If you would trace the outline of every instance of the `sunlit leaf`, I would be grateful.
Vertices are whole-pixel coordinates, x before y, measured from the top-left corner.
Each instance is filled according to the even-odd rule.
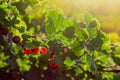
[[[69,70],[71,68],[75,65],[75,61],[71,60],[71,58],[70,57],[66,57],[66,60],[65,58],[64,63]]]
[[[82,70],[78,67],[76,65],[75,69],[76,75],[80,75],[78,74],[82,73]]]
[[[21,27],[18,29],[20,33],[24,33],[25,31],[25,27]]]
[[[93,18],[89,12],[85,12],[84,16],[85,22],[86,20],[87,25],[90,24],[91,19]]]
[[[19,14],[19,12],[16,6],[10,6],[10,9],[14,12],[15,16],[18,16]]]

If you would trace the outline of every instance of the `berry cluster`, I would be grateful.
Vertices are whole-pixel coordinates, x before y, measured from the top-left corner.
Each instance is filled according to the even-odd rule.
[[[26,55],[33,54],[38,54],[40,50],[41,52],[41,54],[45,55],[47,52],[47,48],[46,47],[42,47],[38,48],[40,47],[36,47],[31,49],[23,48],[23,50],[24,54],[28,54]]]
[[[4,27],[3,28],[1,23],[0,25],[0,34],[5,35],[3,36],[8,36],[9,32],[9,29]],[[18,36],[14,36],[13,38],[12,36],[12,41],[16,44],[18,44],[20,41],[20,37]]]
[[[55,53],[53,52],[51,52],[49,56],[49,61],[51,61],[50,64],[50,68],[56,70],[59,68],[58,64],[53,61],[55,56]],[[68,54],[66,53],[68,52],[66,48],[64,48],[63,51],[64,54]]]
[[[23,48],[23,50],[24,54],[28,54],[26,55],[33,54],[39,54],[40,51],[42,55],[45,55],[47,52],[47,48],[46,47],[42,47],[38,48],[40,47],[36,47],[31,49]],[[57,64],[53,61],[51,62],[50,63],[50,68],[55,70],[58,69],[58,64]],[[55,54],[52,52],[50,54],[50,59],[53,59]]]

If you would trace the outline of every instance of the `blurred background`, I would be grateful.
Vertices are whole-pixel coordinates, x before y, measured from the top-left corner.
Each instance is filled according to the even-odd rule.
[[[48,1],[49,5],[50,6],[55,8],[59,8],[62,9],[65,14],[66,15],[70,16],[80,14],[78,13],[82,13],[86,11],[89,11],[92,15],[93,16],[97,18],[101,24],[102,29],[106,32],[109,33],[114,32],[119,34],[120,36],[120,0],[50,0]]]

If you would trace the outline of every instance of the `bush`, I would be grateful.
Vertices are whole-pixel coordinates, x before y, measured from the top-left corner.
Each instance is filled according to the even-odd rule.
[[[3,0],[1,1],[0,2],[0,55],[0,75],[0,79],[3,80],[11,80],[22,79],[29,80],[29,77],[26,76],[29,72],[36,69],[39,73],[39,79],[42,80],[91,80],[89,79],[98,80],[107,80],[105,79],[111,80],[116,79],[116,78],[113,73],[114,72],[119,72],[119,70],[111,70],[113,65],[120,65],[118,61],[120,58],[119,53],[120,47],[118,44],[111,42],[109,35],[104,32],[100,29],[100,24],[96,18],[92,16],[87,12],[82,14],[84,15],[76,17],[71,17],[69,18],[65,16],[61,10],[50,9],[46,5],[46,1],[42,0],[38,1],[38,0],[31,1],[33,0],[26,0],[22,1],[18,0]]]

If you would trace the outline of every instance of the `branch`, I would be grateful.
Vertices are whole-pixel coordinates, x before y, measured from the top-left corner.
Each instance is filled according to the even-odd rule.
[[[102,70],[102,72],[110,72],[119,73],[120,71],[120,70]]]

